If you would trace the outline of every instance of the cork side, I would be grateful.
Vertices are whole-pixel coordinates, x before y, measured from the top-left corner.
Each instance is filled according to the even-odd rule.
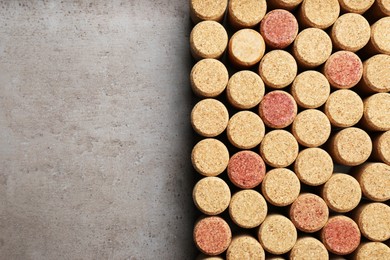
[[[372,241],[379,242],[387,241],[390,237],[390,207],[383,203],[374,202],[360,206],[357,212],[356,216],[356,220],[363,235],[368,239]]]
[[[382,53],[385,54],[390,55],[390,34],[388,33],[390,30],[390,17],[384,17],[371,26],[371,37],[370,41],[376,52]]]
[[[366,92],[390,92],[390,69],[389,71],[390,63],[390,55],[379,54],[374,56],[373,56],[367,60],[363,63],[363,76],[358,86],[360,88]]]
[[[375,0],[362,0],[358,1],[354,0],[339,0],[340,6],[343,11],[348,12],[361,14],[368,10],[371,7]]]
[[[374,139],[373,144],[374,149],[373,152],[373,156],[374,158],[383,162],[389,165],[390,165],[390,131],[386,131],[379,136]]]
[[[278,8],[288,10],[292,10],[298,6],[303,0],[269,0],[267,1],[268,5],[269,5],[274,8]]]
[[[264,260],[265,258],[265,253],[259,242],[256,239],[249,235],[238,235],[233,238],[231,243],[226,253],[226,259],[228,260],[232,260],[253,259]]]
[[[209,256],[202,254],[201,254],[195,259],[198,260],[225,260],[221,257],[217,256]]]
[[[260,23],[266,13],[267,8],[267,4],[265,0],[248,0],[244,2],[240,0],[230,0],[228,6],[228,18],[231,25],[235,28],[248,28],[253,27]]]
[[[360,184],[362,191],[365,196],[371,200],[380,202],[385,201],[390,199],[390,166],[383,163],[367,163],[356,169],[356,178]]]
[[[211,20],[215,21],[220,22],[222,21],[227,7],[228,0],[191,0],[190,3],[190,16],[192,20],[194,23],[198,23],[205,20]]]
[[[325,29],[329,27],[335,22],[338,17],[340,12],[340,8],[338,0],[304,0],[301,6],[299,15],[301,23],[308,27],[313,27],[323,29]]]
[[[386,131],[390,130],[390,93],[378,93],[369,97],[364,100],[364,110],[362,124],[366,127],[371,130],[378,131]]]
[[[390,16],[390,1],[388,0],[377,0],[376,2],[382,13],[388,16]]]
[[[365,242],[360,245],[355,252],[353,256],[353,260],[364,260],[368,259],[375,260],[390,259],[390,247],[386,246],[384,243],[378,242]]]
[[[327,250],[323,244],[318,240],[312,237],[302,237],[300,238],[299,238],[289,254],[291,260],[292,259],[308,259],[327,260],[329,259],[329,255]]]

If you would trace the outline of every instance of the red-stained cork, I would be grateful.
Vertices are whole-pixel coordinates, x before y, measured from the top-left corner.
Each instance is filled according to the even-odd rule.
[[[229,179],[233,182],[232,183],[240,188],[247,189],[253,188],[260,184],[264,178],[266,167],[264,162],[262,158],[257,153],[250,151],[240,151],[232,156],[230,159],[227,170]]]

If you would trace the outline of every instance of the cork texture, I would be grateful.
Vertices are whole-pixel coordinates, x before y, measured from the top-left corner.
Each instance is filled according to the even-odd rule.
[[[373,156],[375,159],[390,165],[390,131],[386,131],[375,138],[373,142]]]
[[[221,257],[217,256],[209,256],[202,254],[200,255],[195,259],[198,260],[225,260]]]
[[[338,17],[340,12],[340,8],[338,0],[304,0],[300,8],[299,17],[301,23],[308,27],[313,27],[323,29],[325,29],[329,27],[335,22]]]
[[[327,250],[323,244],[318,240],[312,237],[303,237],[299,238],[289,254],[290,259],[294,260],[303,259],[308,259],[327,260],[329,259],[329,255]]]
[[[353,256],[353,260],[364,260],[368,259],[373,260],[377,260],[390,259],[390,247],[383,243],[377,242],[366,242],[361,244],[355,252]]]
[[[230,0],[228,6],[228,19],[232,26],[236,28],[253,27],[260,23],[266,13],[267,7],[266,0],[249,0],[245,1],[237,0]]]
[[[376,3],[383,14],[388,15],[386,16],[390,16],[390,1],[388,0],[377,0]]]
[[[376,52],[382,53],[385,54],[390,55],[390,32],[389,34],[390,28],[390,17],[384,17],[371,26],[371,36],[370,41]]]
[[[291,10],[297,7],[302,1],[303,0],[268,0],[267,3],[269,5],[273,7],[274,8],[279,8],[289,10]]]
[[[360,88],[366,92],[386,92],[390,91],[390,70],[388,69],[390,66],[390,55],[379,54],[374,56],[373,56],[367,60],[363,63],[363,76],[361,81],[358,86]]]
[[[364,126],[371,130],[378,131],[386,131],[390,130],[390,93],[378,93],[369,97],[364,100],[364,107],[363,120],[362,122]]]
[[[264,260],[265,258],[265,253],[262,247],[258,241],[254,238],[252,236],[246,235],[238,235],[233,238],[231,243],[226,253],[226,259],[228,260],[232,260],[253,259]]]
[[[339,2],[341,9],[347,12],[362,14],[363,13],[369,9],[375,1],[376,0],[358,0],[360,1],[352,0],[339,0]]]
[[[364,196],[374,201],[385,201],[390,199],[390,166],[383,163],[367,163],[357,168],[355,174],[356,178],[360,184]]]
[[[224,16],[225,12],[227,8],[228,0],[191,0],[190,3],[190,15],[193,22],[196,23],[206,20],[211,20],[221,22]]]
[[[390,207],[383,203],[374,202],[363,205],[358,208],[355,219],[359,227],[362,234],[368,239],[372,241],[379,242],[387,241],[390,237]]]

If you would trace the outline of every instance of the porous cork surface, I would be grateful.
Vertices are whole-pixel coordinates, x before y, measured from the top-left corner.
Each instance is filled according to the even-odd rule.
[[[291,221],[287,218],[282,215],[276,214],[268,215],[260,227],[258,233],[258,239],[265,250],[270,253],[279,255],[286,253],[292,249],[296,242],[297,238],[297,232],[295,227]]]
[[[194,23],[197,23],[204,20],[211,20],[220,22],[223,18],[226,10],[227,8],[228,0],[191,0],[190,3],[190,16]]]
[[[293,163],[296,158],[298,154],[299,148],[298,143],[292,134],[284,130],[274,130],[267,133],[264,137],[261,143],[260,148],[260,153],[262,157],[266,163],[273,167],[286,167]]]
[[[262,140],[264,136],[265,132],[265,127],[263,122],[260,117],[256,114],[252,112],[248,111],[240,111],[232,116],[229,121],[227,128],[227,136],[230,142],[235,146],[242,149],[249,149],[253,148],[259,144]]]
[[[195,259],[198,260],[225,260],[221,257],[217,256],[209,256],[202,254],[200,255]]]
[[[267,3],[269,5],[275,8],[280,8],[288,10],[291,10],[298,6],[302,1],[303,0],[268,0]]]
[[[296,116],[293,122],[292,127],[292,132],[294,136],[301,145],[308,147],[316,147],[320,146],[325,143],[328,139],[330,135],[331,131],[331,125],[329,120],[326,115],[322,112],[318,110],[314,109],[309,109],[301,112]]]
[[[386,92],[390,91],[390,69],[389,71],[390,63],[390,55],[380,54],[373,56],[367,60],[363,64],[363,76],[358,86],[360,88],[367,92]]]
[[[390,17],[384,17],[371,26],[371,37],[370,42],[377,52],[390,55],[390,34],[388,33],[390,30]]]
[[[262,193],[268,202],[276,206],[286,206],[292,204],[298,196],[300,192],[300,182],[295,173],[288,169],[284,168],[278,168],[272,170],[268,172],[263,180],[261,187]]]
[[[373,140],[373,148],[374,146],[373,153],[373,157],[378,160],[390,165],[390,131],[386,131],[378,136]]]
[[[388,15],[386,16],[390,16],[390,1],[388,0],[377,0],[376,3],[379,8],[383,14]]]
[[[383,203],[373,202],[375,203],[369,203],[365,205],[360,206],[357,211],[355,219],[359,227],[362,234],[368,239],[372,241],[381,242],[388,240],[390,237],[390,207]]]
[[[265,200],[262,195],[258,192],[253,190],[248,189],[246,190],[242,190],[236,193],[232,196],[231,201],[229,207],[229,214],[234,223],[243,228],[253,228],[259,226],[264,220],[267,215],[268,208]]]
[[[328,181],[331,176],[333,172],[333,162],[331,156],[324,150],[320,148],[307,148],[299,153],[294,164],[294,170],[300,181],[308,185],[313,186],[317,186],[323,184]]]
[[[339,2],[341,9],[347,12],[362,14],[363,13],[369,9],[371,7],[375,0],[358,0],[360,1],[352,0],[339,0]]]
[[[332,52],[332,43],[331,39],[327,33],[320,29],[316,28],[308,28],[301,31],[297,36],[294,42],[293,47],[293,53],[299,64],[304,67],[311,68],[316,67],[324,63],[328,59]]]
[[[191,115],[191,123],[195,131],[200,135],[207,137],[214,137],[222,133],[226,128],[228,124],[229,119],[229,115],[225,105],[221,102],[217,100],[213,99],[205,99],[200,101],[196,104],[192,110]]]
[[[369,97],[364,100],[364,110],[362,124],[363,122],[364,126],[371,130],[378,131],[386,131],[390,130],[390,93],[378,93]]]
[[[222,93],[226,87],[229,79],[228,71],[223,63],[215,59],[204,59],[197,62],[191,71],[190,78],[191,86],[195,94],[201,97],[215,97]]]
[[[263,97],[265,91],[265,87],[263,82],[259,75],[251,71],[247,70],[243,70],[236,73],[230,78],[228,82],[226,91],[228,100],[232,105],[240,109],[249,109],[254,107],[259,104]]]
[[[364,260],[368,259],[373,260],[377,260],[390,259],[390,247],[383,243],[379,242],[365,242],[360,245],[355,252],[353,256],[353,260]]]
[[[262,181],[265,175],[266,167],[263,160],[260,155],[254,152],[250,151],[240,151],[235,154],[230,158],[227,169],[228,176],[233,184],[240,188],[247,189],[253,188],[259,185]]]
[[[253,27],[258,24],[263,18],[265,14],[267,9],[267,5],[266,0],[249,0],[245,1],[237,0],[230,0],[228,6],[228,17],[229,21],[233,27],[238,28],[249,27]]]
[[[340,8],[338,0],[304,0],[300,8],[299,17],[300,22],[307,27],[313,27],[323,29],[325,29],[329,27],[335,22],[338,17],[340,12]]]
[[[222,213],[229,206],[231,195],[229,187],[226,182],[221,179],[217,177],[206,177],[198,181],[193,190],[193,199],[195,204],[200,211],[205,214],[210,215],[216,215]]]
[[[323,244],[318,240],[312,237],[302,237],[300,238],[299,238],[289,254],[290,260],[314,259],[321,260],[327,260],[329,259],[329,255],[327,250]]]
[[[365,164],[356,169],[355,175],[357,179],[360,184],[362,191],[365,196],[371,200],[376,201],[385,201],[390,199],[390,166],[383,163],[365,163]]]
[[[265,253],[262,247],[258,241],[256,239],[249,235],[239,235],[234,237],[233,237],[232,241],[226,253],[226,259],[229,260],[236,260],[251,259],[264,260],[265,258]]]

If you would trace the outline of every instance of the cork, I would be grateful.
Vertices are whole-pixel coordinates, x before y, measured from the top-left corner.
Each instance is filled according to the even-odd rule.
[[[297,238],[297,232],[295,227],[291,221],[287,218],[281,215],[277,214],[268,215],[260,227],[258,233],[258,239],[265,250],[270,253],[278,255],[286,253],[292,249],[296,242]]]
[[[253,148],[259,144],[262,140],[264,136],[265,132],[265,127],[263,122],[259,116],[252,112],[248,111],[240,111],[231,117],[228,123],[227,130],[227,136],[229,140],[232,144],[238,148],[243,149],[249,149]]]
[[[277,91],[272,91],[265,95],[259,106],[259,114],[264,123],[269,127],[274,128],[284,128],[291,124],[295,118],[297,114],[297,105],[293,97],[288,93],[284,91],[276,90]]]
[[[320,29],[316,28],[308,28],[301,31],[297,36],[294,42],[293,47],[293,54],[297,61],[299,65],[305,68],[313,68],[318,66],[324,63],[328,59],[332,52],[332,43],[331,39],[326,32]]]
[[[365,162],[369,157],[371,153],[372,149],[372,143],[370,138],[368,134],[364,131],[358,128],[350,127],[342,130],[336,134],[330,139],[329,152],[335,162],[343,165],[352,166],[356,166]]]
[[[343,213],[348,212],[354,209],[359,203],[361,199],[361,195],[362,191],[358,182],[355,178],[347,174],[337,173],[338,174],[333,174],[331,178],[326,182],[322,190],[322,196],[329,208],[336,212]]]
[[[367,129],[375,131],[386,131],[390,130],[390,93],[378,93],[369,97],[364,100],[364,111],[363,116],[362,123]]]
[[[229,207],[229,214],[234,223],[243,228],[253,228],[259,226],[264,220],[267,214],[267,210],[268,210],[266,202],[262,195],[256,191],[248,189],[246,190],[242,190],[238,192],[233,195]]]
[[[228,176],[232,183],[238,187],[244,189],[248,189],[253,188],[259,185],[262,181],[265,175],[266,167],[262,158],[257,153],[250,151],[240,151],[235,154],[230,158],[227,169]]]
[[[288,10],[292,10],[296,8],[302,1],[303,0],[268,0],[267,3],[267,4],[273,8],[278,8]]]
[[[383,17],[390,16],[390,1],[386,0],[376,0],[372,6],[367,12],[368,17],[372,20],[375,21]]]
[[[330,86],[328,81],[324,75],[319,72],[313,70],[309,70],[299,74],[293,82],[291,89],[291,93],[295,100],[298,105],[304,108],[317,108],[323,105],[327,100],[329,96],[330,92]]]
[[[375,0],[358,0],[360,1],[352,0],[339,0],[339,2],[341,9],[345,12],[353,13],[362,14],[368,10],[371,7]]]
[[[388,33],[390,30],[390,17],[385,17],[375,22],[371,27],[370,47],[372,47],[373,48],[375,53],[380,53],[390,55],[390,34]]]
[[[195,26],[192,30],[190,36],[190,44],[191,52],[194,58],[198,60],[205,58],[213,58],[217,59],[221,57],[227,47],[228,41],[228,37],[227,33],[225,29],[222,25],[217,22],[213,21],[202,21]]]
[[[236,73],[230,78],[228,82],[226,91],[228,100],[234,107],[241,109],[249,109],[254,107],[259,104],[263,97],[265,91],[265,87],[263,82],[259,75],[251,71],[247,70],[243,70]]]
[[[238,29],[241,28],[248,28],[255,27],[263,18],[266,13],[267,7],[266,0],[248,0],[244,1],[238,0],[230,0],[228,6],[228,19],[230,23],[233,27]]]
[[[228,260],[232,260],[253,259],[264,260],[265,258],[265,253],[262,247],[258,241],[256,239],[249,235],[238,235],[234,237],[233,237],[232,241],[226,253],[226,259]]]
[[[342,90],[337,90],[331,94],[325,104],[324,111],[329,120],[333,126],[338,127],[349,127],[354,125],[359,122],[363,115],[363,102],[360,96],[353,91],[348,89],[340,89]]]
[[[217,100],[213,99],[205,99],[200,101],[196,104],[192,110],[191,115],[191,123],[195,131],[200,135],[206,137],[214,137],[222,133],[226,129],[229,119],[228,112],[224,104]]]
[[[306,27],[313,27],[321,29],[325,29],[331,26],[335,22],[338,17],[340,12],[340,8],[338,0],[304,0],[300,8],[298,16],[299,18],[299,22]]]
[[[364,196],[371,200],[381,202],[385,201],[390,199],[390,166],[383,163],[367,163],[356,169],[356,178],[360,184]]]
[[[357,224],[350,218],[345,216],[339,215],[330,218],[324,227],[321,232],[321,239],[326,248],[331,252],[338,255],[346,255],[351,253],[359,246],[360,240],[360,232]]]
[[[229,159],[229,152],[226,146],[220,141],[216,139],[211,138],[207,138],[198,142],[194,147],[191,154],[191,158],[192,164],[196,171],[201,174],[205,176],[216,176],[220,174],[225,170],[228,165]]]
[[[232,236],[230,228],[226,221],[219,217],[215,216],[205,217],[198,221],[195,225],[193,235],[194,240],[195,244],[199,250],[203,253],[207,255],[214,256],[218,255],[222,253],[227,249],[230,244]]]
[[[380,161],[390,165],[390,131],[386,131],[373,139],[373,158]]]
[[[272,88],[280,89],[285,87],[292,83],[295,78],[297,74],[297,64],[293,56],[287,52],[283,50],[274,50],[265,54],[259,65],[259,73],[261,77],[266,85]]]
[[[296,37],[298,33],[298,23],[294,15],[287,11],[282,9],[277,9],[269,12],[265,16],[261,22],[260,27],[260,33],[264,38],[265,42],[270,48],[279,49],[284,49],[292,43]]]
[[[225,260],[221,257],[217,256],[209,256],[202,254],[201,254],[195,259],[198,260]]]
[[[328,181],[331,176],[333,172],[333,162],[331,156],[324,150],[320,148],[307,148],[299,153],[294,164],[294,170],[300,181],[307,185],[314,186],[318,186],[323,184]]]
[[[192,20],[194,23],[198,23],[205,20],[211,20],[219,22],[222,22],[223,19],[226,11],[227,7],[228,0],[191,0],[190,3],[190,16]]]
[[[390,55],[379,54],[374,56],[373,56],[366,60],[363,64],[363,76],[357,87],[361,90],[367,93],[384,92],[390,92],[390,70],[388,69],[390,66]]]
[[[262,183],[261,190],[262,188],[262,193],[268,202],[276,206],[281,206],[279,207],[290,205],[298,197],[300,190],[300,184],[299,180],[295,174],[291,170],[284,168],[277,168],[268,172],[265,177]]]
[[[352,52],[348,51],[339,51],[332,54],[326,62],[324,66],[323,71],[325,76],[328,80],[331,86],[341,89],[346,89],[354,87],[360,80],[362,76],[363,71],[363,67],[362,63],[360,59],[357,55]]]
[[[231,197],[229,186],[221,179],[217,177],[206,177],[198,181],[193,190],[193,199],[195,204],[200,211],[205,214],[210,215],[216,215],[222,213],[229,205]]]
[[[262,142],[260,146],[260,153],[265,162],[269,165],[273,167],[286,167],[292,164],[295,160],[298,154],[299,148],[298,144],[296,140],[292,134],[284,130],[274,130],[267,133],[264,137]]]
[[[227,85],[229,78],[228,71],[223,63],[215,59],[203,59],[196,63],[194,67],[192,68],[190,76],[191,87],[195,94],[201,97],[215,97],[219,95],[223,92]]]
[[[318,240],[312,237],[302,237],[300,238],[299,238],[289,254],[290,258],[291,259],[295,260],[296,259],[308,259],[327,260],[329,259],[329,255],[327,250],[323,244]]]
[[[361,244],[360,244],[356,251],[355,252],[352,259],[355,260],[364,260],[368,259],[373,260],[377,260],[390,259],[390,247],[386,246],[384,243],[378,242],[366,242]]]
[[[309,109],[301,112],[296,116],[292,125],[292,132],[294,136],[301,145],[308,147],[316,147],[320,146],[325,143],[328,139],[330,135],[331,131],[331,125],[329,120],[326,115],[322,112],[318,110],[314,109]]]

